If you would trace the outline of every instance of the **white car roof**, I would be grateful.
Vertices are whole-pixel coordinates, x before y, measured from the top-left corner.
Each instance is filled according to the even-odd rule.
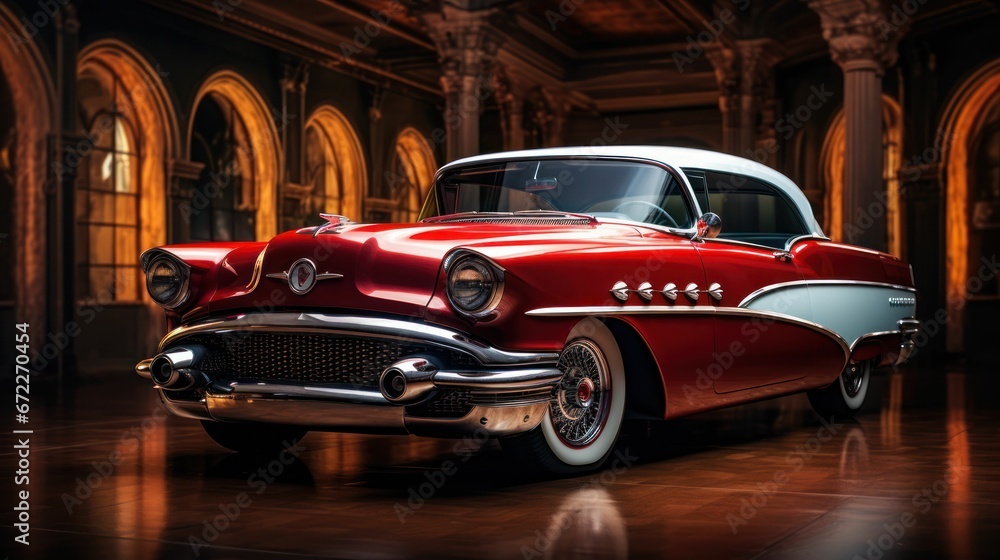
[[[795,205],[813,234],[822,236],[823,232],[816,220],[808,200],[798,186],[786,176],[768,167],[748,159],[712,151],[677,147],[649,146],[585,146],[549,148],[503,152],[473,156],[457,160],[447,164],[440,169],[439,173],[453,168],[479,163],[508,160],[528,159],[542,157],[585,157],[589,156],[608,157],[637,158],[659,162],[681,172],[682,168],[710,170],[744,175],[760,179],[782,190]]]

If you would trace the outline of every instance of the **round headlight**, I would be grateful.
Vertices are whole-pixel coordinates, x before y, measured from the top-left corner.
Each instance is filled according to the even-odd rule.
[[[153,262],[149,267],[146,273],[147,288],[154,301],[163,307],[173,307],[181,303],[184,299],[185,281],[185,276],[179,264],[168,258],[160,258]]]
[[[448,275],[448,294],[452,302],[459,311],[473,314],[486,311],[495,298],[499,285],[498,273],[485,261],[476,257],[465,257],[460,259],[451,266]]]

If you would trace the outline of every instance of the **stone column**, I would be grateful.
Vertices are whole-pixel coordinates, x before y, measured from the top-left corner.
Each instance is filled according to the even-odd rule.
[[[493,79],[494,95],[499,107],[501,129],[503,136],[503,145],[505,150],[514,150],[524,148],[524,119],[525,87],[523,82],[511,74],[504,72],[495,74]]]
[[[716,78],[720,89],[719,105],[723,123],[723,150],[734,155],[760,160],[756,153],[761,133],[768,134],[757,127],[761,114],[769,106],[766,94],[773,91],[773,70],[782,55],[777,43],[769,39],[738,40],[732,48],[719,45],[709,48],[706,52],[715,69]]]
[[[743,153],[742,139],[743,135],[740,130],[741,121],[740,114],[742,104],[740,100],[740,73],[738,69],[738,55],[732,48],[719,47],[707,49],[706,53],[714,68],[717,82],[719,87],[719,107],[722,118],[722,129],[723,151],[730,154],[737,155]]]
[[[846,242],[886,251],[885,188],[883,181],[882,109],[882,79],[885,69],[895,63],[897,42],[903,31],[888,23],[886,7],[881,1],[865,0],[811,0],[808,5],[820,15],[824,37],[830,46],[831,56],[844,72],[844,105],[846,124],[846,141],[843,200],[844,218],[843,238]]]
[[[76,322],[76,261],[75,250],[76,220],[75,203],[77,168],[73,165],[61,165],[62,170],[55,176],[52,208],[50,261],[52,265],[50,281],[53,291],[50,301],[48,330],[66,343],[58,353],[56,364],[60,381],[76,376],[77,364],[74,344],[76,335],[66,336],[71,322]],[[90,140],[80,135],[76,90],[76,63],[79,50],[79,25],[75,3],[67,3],[56,15],[56,78],[60,92],[58,130],[53,146],[53,160],[64,164],[73,161],[81,145],[86,145]]]
[[[285,165],[283,184],[301,184],[305,181],[304,164],[304,146],[306,110],[305,94],[308,82],[308,64],[303,61],[291,61],[284,62],[284,72],[280,82],[282,99],[282,120],[281,137],[284,151]]]
[[[450,161],[479,153],[480,116],[484,103],[493,94],[493,82],[492,75],[495,56],[500,46],[500,39],[494,31],[492,21],[498,13],[497,9],[467,10],[442,2],[439,11],[425,13],[420,16],[427,27],[429,36],[435,42],[442,68],[442,89],[445,97],[444,122],[447,135],[446,159]]]

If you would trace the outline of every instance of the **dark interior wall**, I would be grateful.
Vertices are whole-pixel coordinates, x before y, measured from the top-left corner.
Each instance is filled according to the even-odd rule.
[[[568,123],[565,137],[567,145],[591,146],[596,145],[625,145],[646,144],[704,148],[720,150],[722,145],[721,115],[716,107],[693,107],[660,111],[638,112],[618,112],[598,114],[573,113]]]

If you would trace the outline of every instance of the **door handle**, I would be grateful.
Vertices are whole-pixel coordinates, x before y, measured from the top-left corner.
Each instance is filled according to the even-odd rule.
[[[781,262],[790,262],[792,259],[792,254],[787,251],[774,251],[773,255],[775,259]]]

